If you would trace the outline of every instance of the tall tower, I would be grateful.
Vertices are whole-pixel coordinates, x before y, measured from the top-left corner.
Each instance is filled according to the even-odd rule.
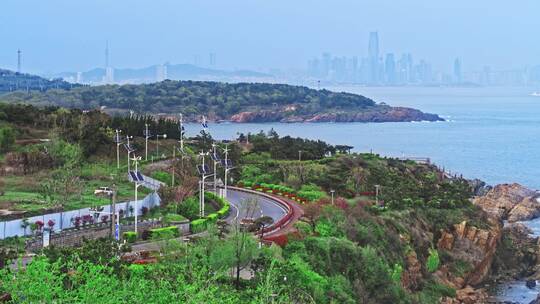
[[[17,53],[18,57],[17,66],[17,72],[20,73],[21,73],[21,57],[22,53],[20,49],[18,49]]]
[[[369,83],[377,83],[379,80],[379,41],[378,32],[370,32],[369,39],[368,55],[369,65]]]
[[[106,40],[105,57],[105,73],[103,81],[104,83],[111,84],[114,82],[114,70],[111,66],[110,68],[109,53],[109,45],[108,40]]]
[[[462,81],[462,71],[461,62],[460,58],[456,58],[454,62],[454,82],[459,83],[463,82]]]

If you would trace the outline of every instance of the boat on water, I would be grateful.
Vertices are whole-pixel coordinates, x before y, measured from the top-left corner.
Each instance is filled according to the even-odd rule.
[[[531,96],[540,97],[540,91],[538,92],[534,92],[529,95]]]

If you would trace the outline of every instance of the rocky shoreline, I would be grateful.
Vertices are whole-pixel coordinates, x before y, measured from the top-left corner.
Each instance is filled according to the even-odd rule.
[[[379,106],[374,108],[361,111],[343,111],[327,112],[311,114],[300,114],[296,111],[278,110],[269,110],[249,111],[241,112],[231,116],[229,120],[236,123],[262,123],[273,122],[290,123],[307,122],[311,123],[326,122],[390,122],[435,121],[444,121],[444,119],[435,114],[425,113],[419,110],[410,108],[402,107]]]
[[[482,221],[485,227],[476,227],[466,222],[458,223],[451,229],[447,231],[441,231],[441,235],[437,243],[437,249],[447,252],[454,258],[470,263],[473,267],[461,277],[454,277],[444,266],[434,274],[438,282],[457,289],[456,298],[443,298],[440,302],[445,304],[470,303],[511,303],[540,304],[540,295],[536,300],[524,297],[518,300],[501,297],[494,294],[493,288],[497,286],[504,286],[505,282],[518,282],[531,294],[535,294],[536,281],[540,279],[540,247],[539,238],[532,235],[531,229],[526,225],[527,221],[540,217],[540,204],[538,200],[538,193],[517,184],[504,184],[493,187],[477,187],[481,195],[473,198],[473,204],[482,209],[486,216]],[[516,290],[517,294],[521,292]]]

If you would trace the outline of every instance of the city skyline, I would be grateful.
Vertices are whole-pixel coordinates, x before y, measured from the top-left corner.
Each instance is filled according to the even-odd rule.
[[[199,2],[191,0],[181,2],[162,0],[150,3],[139,1],[111,1],[99,0],[77,4],[63,0],[39,1],[35,0],[19,1],[7,0],[0,15],[0,39],[4,42],[0,53],[0,66],[16,70],[15,51],[20,48],[24,53],[23,70],[40,73],[56,73],[70,70],[83,71],[102,65],[103,44],[109,39],[111,50],[111,65],[115,67],[140,67],[163,62],[184,63],[200,63],[209,61],[210,53],[217,55],[216,67],[228,69],[250,69],[254,70],[302,68],[307,60],[324,52],[349,56],[367,56],[366,36],[376,31],[386,37],[378,48],[396,53],[411,53],[430,62],[435,70],[452,69],[452,62],[447,59],[460,57],[468,70],[481,70],[485,65],[497,70],[519,68],[540,63],[540,42],[534,39],[534,31],[540,24],[535,12],[540,11],[540,2],[529,0],[516,5],[479,0],[474,2],[459,0],[448,3],[435,3],[417,0],[400,3],[388,0],[359,2],[350,0],[339,0],[332,3],[302,0],[291,3],[281,0],[271,2],[232,0],[225,3],[218,1]],[[18,18],[17,11],[25,11],[25,18]]]

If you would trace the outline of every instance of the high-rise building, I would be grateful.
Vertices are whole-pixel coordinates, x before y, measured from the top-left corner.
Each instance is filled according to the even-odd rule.
[[[330,53],[325,52],[322,56],[322,77],[326,77],[330,74],[331,66],[331,57],[332,57]]]
[[[368,57],[370,67],[369,68],[369,82],[373,84],[378,83],[380,79],[379,76],[379,41],[378,32],[371,32],[369,36]]]
[[[385,65],[384,63],[385,69],[385,81],[386,83],[391,85],[395,85],[397,81],[396,72],[396,65],[394,56],[393,52],[386,55]]]
[[[461,83],[462,81],[462,71],[461,60],[458,58],[456,58],[454,62],[453,73],[454,71],[454,82],[457,83]]]
[[[106,41],[105,56],[105,74],[103,80],[104,83],[109,84],[110,84],[114,83],[114,70],[111,66],[110,68],[109,55],[109,47],[108,40]]]

